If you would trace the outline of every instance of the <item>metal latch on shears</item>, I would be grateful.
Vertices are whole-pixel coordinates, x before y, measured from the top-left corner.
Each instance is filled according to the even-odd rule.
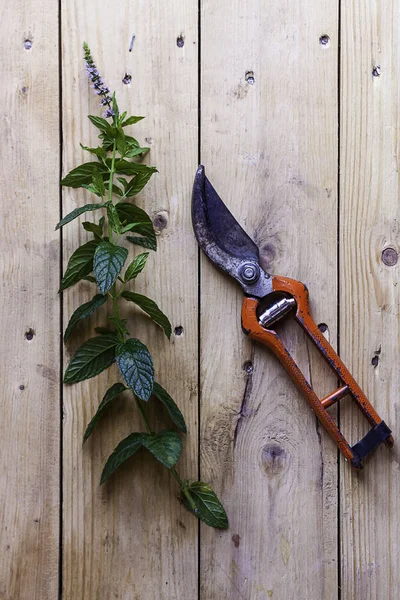
[[[284,277],[273,276],[263,270],[259,263],[259,249],[234,218],[205,175],[204,166],[199,166],[195,177],[192,199],[192,218],[195,235],[202,250],[215,265],[233,277],[241,286],[245,295],[242,307],[242,327],[245,334],[270,348],[277,357],[343,455],[355,469],[362,469],[362,459],[383,442],[389,447],[393,446],[393,439],[389,428],[376,412],[353,377],[325,338],[312,318],[310,312],[308,289],[301,282]],[[291,314],[301,326],[330,366],[341,383],[338,389],[321,399],[315,393],[295,361],[272,326]],[[350,446],[327,409],[347,395],[351,397],[373,428],[355,445]]]

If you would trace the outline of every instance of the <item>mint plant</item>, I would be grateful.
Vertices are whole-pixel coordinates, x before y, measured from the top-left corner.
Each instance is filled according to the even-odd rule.
[[[157,401],[164,406],[172,422],[181,433],[186,434],[185,420],[177,405],[165,389],[155,381],[152,357],[147,347],[138,339],[130,336],[127,319],[121,318],[119,309],[121,301],[136,304],[171,338],[171,325],[169,320],[154,301],[143,295],[129,289],[146,266],[149,251],[157,249],[156,237],[150,216],[131,201],[143,189],[157,169],[139,161],[150,151],[125,131],[127,127],[134,125],[143,118],[120,113],[115,95],[104,83],[94,62],[88,45],[84,43],[84,56],[88,76],[104,110],[103,117],[89,115],[89,119],[99,131],[100,145],[94,148],[80,145],[84,150],[93,155],[93,160],[75,168],[61,181],[61,185],[76,188],[85,188],[96,197],[94,202],[75,209],[59,222],[56,229],[63,227],[84,213],[102,214],[98,221],[84,221],[81,226],[94,237],[76,249],[71,256],[61,282],[60,292],[84,280],[97,285],[97,292],[90,301],[83,304],[72,314],[64,334],[64,342],[68,340],[79,323],[108,303],[112,303],[112,315],[108,317],[107,326],[95,328],[97,335],[89,339],[80,346],[70,361],[64,376],[64,384],[73,384],[96,376],[115,362],[125,383],[117,381],[107,390],[85,432],[83,442],[87,440],[112,403],[125,391],[130,391],[143,420],[145,431],[133,432],[120,442],[106,462],[101,477],[101,485],[128,459],[141,450],[147,451],[171,472],[179,486],[181,500],[186,508],[207,524],[217,528],[227,528],[228,522],[225,510],[210,486],[200,481],[182,480],[176,468],[182,449],[182,438],[175,429],[153,431],[146,414],[145,405],[150,401]],[[120,244],[122,239],[147,250],[139,253],[127,264],[129,252],[127,247]]]

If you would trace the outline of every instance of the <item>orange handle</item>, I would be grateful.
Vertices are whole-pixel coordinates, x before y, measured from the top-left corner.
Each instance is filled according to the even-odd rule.
[[[314,411],[323,426],[334,440],[340,451],[356,470],[362,468],[360,457],[356,454],[342,434],[335,422],[326,409],[339,399],[349,394],[373,427],[379,425],[382,421],[344,364],[322,334],[310,314],[308,290],[305,285],[298,281],[282,277],[272,277],[272,283],[273,291],[286,293],[295,299],[297,306],[295,318],[299,323],[344,385],[340,388],[322,400],[316,395],[296,363],[275,331],[264,328],[259,322],[257,314],[259,303],[258,299],[248,298],[244,299],[242,310],[242,325],[245,332],[252,338],[269,347],[281,362],[295,384]],[[389,447],[393,445],[393,439],[390,434],[383,440]]]

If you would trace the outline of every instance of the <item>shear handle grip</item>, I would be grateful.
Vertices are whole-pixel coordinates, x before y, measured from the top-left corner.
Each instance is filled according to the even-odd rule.
[[[308,292],[306,286],[300,282],[286,278],[272,277],[273,292],[283,292],[293,297],[296,301],[296,319],[310,338],[336,375],[345,385],[349,390],[345,393],[352,396],[356,404],[361,410],[373,428],[365,437],[352,448],[342,434],[327,408],[332,402],[327,403],[320,399],[313,390],[295,361],[286,348],[283,342],[277,333],[271,329],[267,329],[260,324],[257,314],[259,301],[253,298],[244,298],[242,310],[242,326],[245,333],[255,340],[269,347],[277,357],[324,427],[335,442],[341,452],[355,469],[362,469],[361,459],[376,446],[383,442],[389,447],[393,445],[393,439],[390,431],[376,412],[354,379],[341,360],[327,341],[310,315]],[[330,394],[329,398],[338,400],[345,394],[337,393]]]
[[[334,372],[343,383],[348,386],[350,394],[373,428],[378,425],[382,420],[366,397],[362,390],[340,358],[329,343],[325,338],[312,318],[310,312],[308,289],[304,284],[298,281],[282,277],[273,277],[273,290],[289,293],[296,299],[297,307],[295,318],[310,338],[321,353]],[[390,437],[385,440],[386,444],[389,446],[393,445],[393,439]]]

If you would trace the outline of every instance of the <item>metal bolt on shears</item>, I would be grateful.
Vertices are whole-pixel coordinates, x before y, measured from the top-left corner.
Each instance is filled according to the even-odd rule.
[[[242,307],[242,327],[245,334],[270,348],[277,357],[343,455],[356,470],[362,469],[362,459],[383,442],[389,447],[393,447],[393,439],[389,428],[376,412],[357,383],[311,317],[307,287],[301,282],[284,277],[273,276],[263,270],[259,263],[259,249],[234,218],[205,175],[204,167],[200,165],[195,176],[192,198],[192,222],[197,241],[204,252],[215,265],[238,281],[245,295]],[[341,383],[340,387],[322,399],[317,396],[281,339],[272,327],[291,313],[330,366]],[[327,409],[348,394],[373,427],[356,445],[350,446]]]

